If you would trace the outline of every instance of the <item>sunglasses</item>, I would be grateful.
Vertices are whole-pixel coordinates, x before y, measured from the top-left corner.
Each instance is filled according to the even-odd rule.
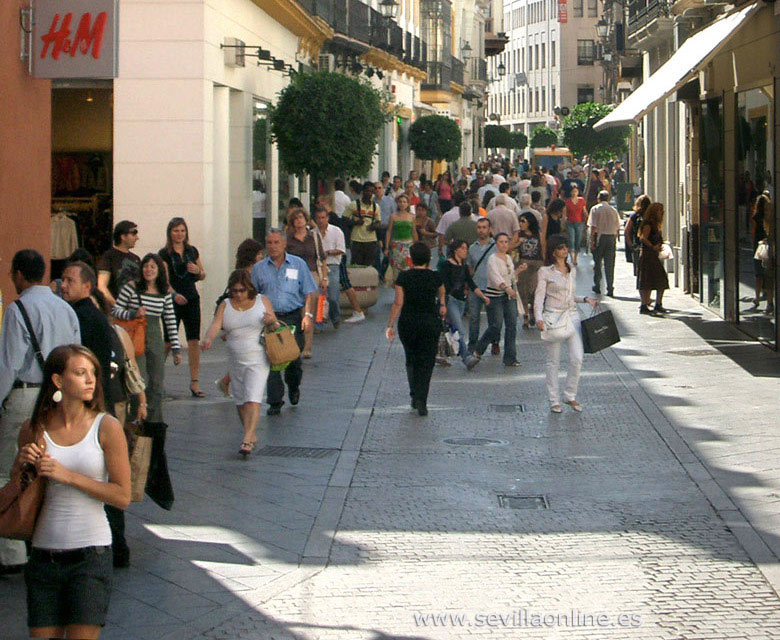
[[[139,232],[138,233],[138,229],[133,229],[133,230],[126,232],[131,235],[135,235],[137,236]]]

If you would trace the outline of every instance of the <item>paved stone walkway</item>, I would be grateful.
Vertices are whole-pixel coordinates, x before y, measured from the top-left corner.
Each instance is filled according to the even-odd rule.
[[[210,396],[205,402],[184,398],[187,371],[168,369],[169,456],[178,500],[170,513],[147,502],[132,506],[127,517],[133,552],[132,569],[117,573],[109,624],[101,638],[350,639],[519,638],[780,638],[777,523],[780,476],[773,461],[776,442],[777,356],[729,331],[681,293],[672,291],[665,302],[680,312],[659,319],[638,316],[630,271],[621,261],[617,288],[626,298],[610,301],[624,340],[614,349],[586,357],[579,397],[586,412],[550,415],[544,389],[544,350],[536,331],[519,333],[520,369],[506,369],[490,355],[470,374],[458,363],[435,371],[427,419],[409,411],[401,345],[388,347],[381,336],[391,297],[386,293],[368,323],[317,336],[314,358],[306,364],[301,405],[266,420],[261,445],[316,448],[317,458],[255,456],[244,462],[235,459],[240,433],[234,408],[205,385],[222,370],[220,349],[208,354],[201,379]],[[0,580],[0,617],[12,638],[23,637],[23,585],[16,578]],[[500,506],[499,495],[542,496],[546,508],[512,509]],[[588,258],[583,258],[579,290],[588,291]],[[459,445],[446,440],[483,438],[492,443]]]

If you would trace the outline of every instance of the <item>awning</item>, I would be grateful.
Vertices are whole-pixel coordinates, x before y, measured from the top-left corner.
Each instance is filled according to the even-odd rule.
[[[757,2],[718,19],[700,31],[689,37],[667,61],[608,115],[594,125],[594,129],[599,130],[609,127],[635,123],[676,90],[686,83],[704,67],[758,8]]]

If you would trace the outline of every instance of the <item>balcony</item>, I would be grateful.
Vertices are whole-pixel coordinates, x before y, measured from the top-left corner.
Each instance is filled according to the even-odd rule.
[[[464,81],[465,71],[465,63],[462,61],[454,57],[451,57],[451,81],[457,84],[462,86],[466,83]]]
[[[426,71],[428,76],[426,81],[421,84],[421,91],[439,90],[450,91],[450,84],[452,80],[452,69],[450,59],[446,63],[432,60],[427,62]]]
[[[470,74],[469,83],[478,83],[487,84],[487,61],[483,58],[472,58],[469,63],[469,76]]]
[[[637,41],[671,32],[673,24],[670,14],[671,0],[632,0],[628,5],[627,37],[635,46]]]

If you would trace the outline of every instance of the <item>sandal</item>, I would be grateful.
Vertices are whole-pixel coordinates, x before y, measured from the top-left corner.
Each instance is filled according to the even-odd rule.
[[[560,404],[555,404],[551,406],[551,412],[559,414],[562,413],[562,408]]]
[[[582,405],[575,400],[564,400],[565,404],[569,405],[574,411],[578,412],[582,412],[584,410],[583,409]]]
[[[205,398],[205,394],[202,390],[198,389],[197,391],[193,389],[193,385],[198,383],[198,379],[192,379],[189,388],[193,397],[200,398]]]
[[[255,442],[242,442],[239,451],[239,455],[243,456],[245,460],[253,450],[255,446]]]

